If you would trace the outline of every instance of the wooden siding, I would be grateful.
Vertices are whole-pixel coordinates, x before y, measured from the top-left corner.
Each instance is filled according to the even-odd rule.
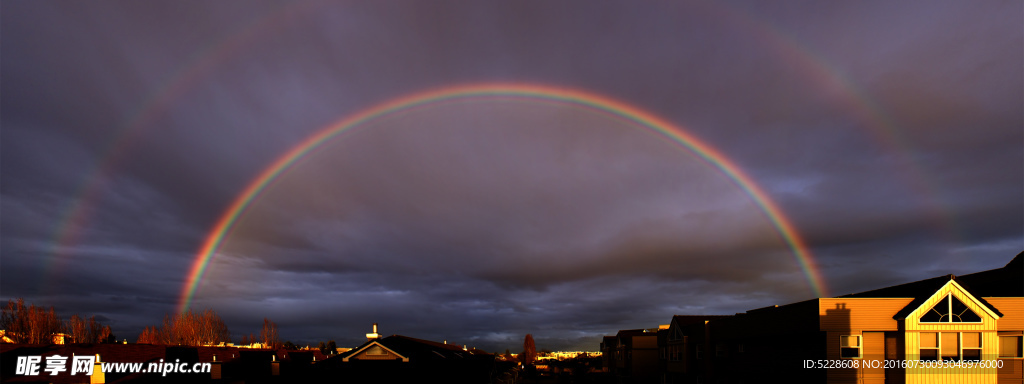
[[[908,360],[918,360],[920,356],[920,332],[954,333],[967,332],[981,332],[982,360],[994,359],[998,352],[998,335],[996,331],[997,320],[989,310],[978,303],[976,299],[951,280],[904,319],[905,353]],[[916,367],[906,369],[906,384],[942,384],[953,383],[976,384],[997,384],[997,372],[995,368],[928,368]],[[950,293],[979,315],[982,321],[977,323],[920,323],[920,317],[938,303],[944,301]]]
[[[1021,359],[1000,359],[1003,363],[1003,367],[998,369],[998,384],[1024,384],[1024,361]]]
[[[657,349],[657,339],[656,335],[652,334],[648,336],[634,336],[632,342],[632,347],[634,350],[641,349]]]
[[[893,319],[894,315],[909,304],[914,299],[910,298],[822,298],[818,300],[819,312],[819,330],[826,331],[868,330],[875,331],[897,331],[899,323]]]
[[[947,369],[934,369],[930,371],[923,371],[907,370],[906,383],[911,384],[997,384],[998,382],[994,370],[988,369],[982,370],[975,368],[949,368]]]
[[[861,368],[862,383],[866,384],[885,384],[885,378],[884,364],[885,354],[885,332],[863,332],[862,339],[862,362],[873,362],[868,364],[869,368]]]
[[[840,360],[840,337],[848,335],[861,335],[861,358],[844,360],[857,360],[859,365],[877,365],[879,368],[835,368],[826,370],[828,383],[876,383],[880,384],[886,382],[885,371],[883,367],[886,351],[885,332],[837,331],[829,331],[826,337],[828,360]],[[877,363],[869,362],[876,359]]]
[[[1003,331],[1019,331],[1024,330],[1024,298],[1020,297],[986,297],[984,299],[1002,313],[1003,317],[998,320],[997,325],[998,330]]]
[[[907,383],[996,383],[996,369],[964,368],[915,368],[906,370],[907,374]],[[982,360],[994,360],[998,350],[998,333],[990,331],[991,332],[981,332],[982,340]],[[905,334],[906,355],[908,360],[920,360],[920,332],[908,330]],[[955,330],[949,330],[944,332],[959,332]]]
[[[861,331],[857,330],[855,331],[829,331],[826,335],[826,355],[828,360],[840,360],[840,337],[847,335],[862,335]],[[851,368],[834,368],[830,369],[826,369],[827,379],[827,383],[856,383],[859,375],[859,370]],[[863,337],[861,343],[863,349]]]

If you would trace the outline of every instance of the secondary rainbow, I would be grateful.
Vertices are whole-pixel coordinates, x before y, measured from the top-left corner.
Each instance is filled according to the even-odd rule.
[[[92,214],[97,208],[101,194],[115,176],[118,169],[130,159],[131,151],[137,147],[145,134],[185,95],[198,85],[204,78],[217,71],[221,65],[238,55],[245,48],[259,42],[258,38],[272,31],[286,27],[293,20],[312,11],[319,3],[303,2],[304,3],[283,4],[273,11],[242,26],[224,37],[203,46],[184,61],[185,65],[179,68],[156,87],[156,91],[148,96],[118,129],[112,140],[105,145],[100,157],[83,176],[73,198],[63,210],[51,235],[49,257],[44,260],[44,268],[47,278],[39,281],[44,284],[58,272],[58,264],[69,256],[65,254],[77,244]]]
[[[677,126],[651,113],[621,101],[590,92],[546,85],[511,83],[485,83],[452,86],[411,94],[382,103],[356,113],[326,127],[305,139],[278,158],[249,183],[220,217],[205,239],[193,262],[180,296],[178,311],[182,312],[188,309],[209,265],[222,243],[249,206],[276,178],[325,142],[336,138],[353,128],[379,117],[433,103],[463,99],[495,97],[532,99],[576,105],[600,111],[647,128],[677,145],[690,151],[725,174],[757,204],[791,250],[806,277],[813,292],[819,297],[827,297],[827,291],[810,251],[789,220],[765,191],[734,163],[718,150]]]

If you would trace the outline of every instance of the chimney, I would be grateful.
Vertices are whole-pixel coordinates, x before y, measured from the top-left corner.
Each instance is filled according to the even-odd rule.
[[[90,384],[101,384],[106,383],[105,374],[102,370],[102,364],[100,355],[96,354],[93,371],[93,375],[89,379]]]
[[[366,336],[368,340],[372,341],[380,338],[380,335],[378,334],[377,323],[374,323],[373,326],[372,330],[373,329],[372,333],[367,333]]]

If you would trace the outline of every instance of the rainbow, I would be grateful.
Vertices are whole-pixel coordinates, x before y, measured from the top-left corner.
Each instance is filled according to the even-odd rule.
[[[129,157],[137,142],[174,107],[176,103],[224,65],[240,56],[271,34],[286,28],[331,2],[312,1],[285,4],[234,28],[225,35],[201,47],[156,87],[154,93],[142,99],[138,110],[129,116],[88,172],[83,173],[74,195],[62,209],[52,230],[48,244],[48,256],[44,261],[45,278],[39,280],[40,288],[53,287],[47,281],[55,278],[62,266],[72,255],[99,204],[99,198],[117,171]],[[952,242],[959,237],[955,221],[939,196],[935,183],[929,180],[923,166],[918,165],[904,151],[912,145],[899,135],[899,123],[887,115],[886,111],[838,68],[790,35],[761,17],[753,10],[722,2],[694,3],[712,18],[731,24],[773,50],[780,59],[798,69],[825,95],[838,98],[835,103],[858,121],[880,147],[890,152],[899,162],[897,169],[906,175],[901,179],[911,191],[919,194],[931,209],[935,223]]]
[[[240,27],[236,32],[203,47],[186,60],[186,64],[158,85],[155,92],[146,98],[137,111],[133,112],[117,132],[114,139],[105,146],[99,160],[84,174],[74,197],[63,210],[51,235],[49,250],[51,254],[44,267],[48,272],[55,274],[59,261],[67,258],[67,251],[82,238],[82,233],[97,206],[99,197],[118,169],[129,157],[131,151],[148,131],[168,112],[181,97],[189,92],[208,75],[215,72],[221,64],[236,56],[263,35],[286,26],[299,17],[312,11],[316,2],[285,4],[263,16]]]
[[[585,107],[646,127],[658,135],[691,152],[726,175],[757,204],[788,246],[809,282],[810,287],[818,297],[828,297],[821,275],[806,244],[775,202],[744,172],[721,152],[677,126],[653,114],[623,102],[590,92],[544,85],[508,83],[484,83],[452,86],[411,94],[382,103],[356,113],[331,124],[308,137],[279,157],[246,186],[221,216],[206,237],[193,262],[180,296],[178,311],[182,312],[188,309],[209,265],[223,242],[252,202],[283,173],[325,143],[362,124],[386,115],[439,102],[476,98],[518,98],[560,103]]]
[[[924,166],[906,154],[913,152],[911,143],[901,134],[902,130],[899,124],[867,91],[860,87],[842,70],[812,50],[795,37],[760,17],[752,10],[738,5],[728,6],[723,2],[717,2],[712,9],[723,14],[722,20],[730,20],[742,28],[752,32],[750,36],[761,41],[764,45],[773,47],[773,51],[783,61],[791,64],[816,85],[824,97],[838,96],[843,103],[836,105],[845,109],[868,133],[874,143],[898,159],[897,168],[904,176],[902,180],[908,189],[913,192],[932,208],[928,213],[937,228],[941,230],[948,241],[959,242],[962,235],[958,229],[952,212],[947,208],[938,192],[939,188],[933,180],[929,178]]]

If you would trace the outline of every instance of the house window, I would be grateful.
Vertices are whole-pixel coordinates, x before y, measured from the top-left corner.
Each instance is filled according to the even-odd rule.
[[[725,357],[727,354],[727,345],[723,343],[717,343],[716,346],[716,356],[719,357]]]
[[[949,293],[945,300],[940,301],[928,311],[920,317],[920,322],[924,323],[975,322],[981,322],[981,318],[960,300]]]
[[[1022,350],[1022,341],[1024,341],[1024,336],[1016,335],[1018,336],[999,336],[999,358],[1019,358],[1024,357],[1024,354]]]
[[[842,335],[840,338],[840,356],[843,358],[861,358],[861,336],[857,335]]]
[[[982,340],[981,333],[975,332],[966,332],[962,333],[952,332],[922,332],[920,335],[920,360],[941,360],[954,361],[963,360],[981,360]]]
[[[695,352],[696,359],[702,359],[703,357],[703,344],[698,343],[697,345],[696,343],[696,354]]]
[[[680,361],[680,347],[678,346],[670,346],[669,349],[669,360],[672,361]]]
[[[920,360],[934,361],[938,360],[939,352],[938,333],[934,332],[922,332],[920,335]]]
[[[961,352],[962,360],[981,360],[982,342],[981,333],[973,332],[965,332],[961,334],[961,346],[962,344]]]
[[[938,335],[940,335],[940,358],[943,360],[951,360],[953,361],[958,360],[959,356],[960,343],[959,342],[959,333],[943,332]]]

